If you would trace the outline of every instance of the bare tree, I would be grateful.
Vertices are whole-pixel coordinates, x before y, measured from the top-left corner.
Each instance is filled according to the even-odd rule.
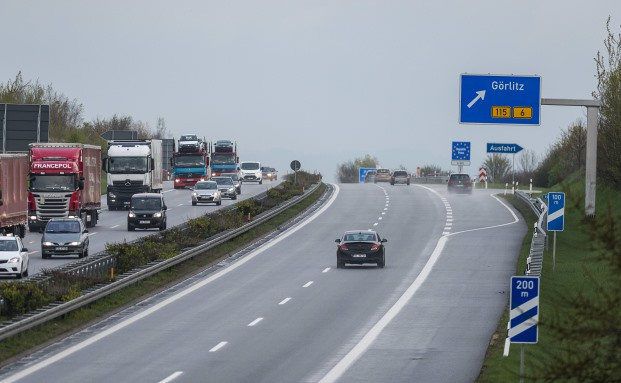
[[[163,117],[158,117],[156,125],[155,133],[153,134],[153,138],[162,139],[166,138],[170,138],[171,135],[167,128],[165,120]]]
[[[526,174],[532,174],[537,167],[538,161],[538,156],[534,151],[530,149],[526,149],[519,154],[518,161],[521,171]]]
[[[504,155],[500,154],[490,154],[484,161],[483,165],[488,171],[488,176],[491,178],[492,182],[502,182],[508,174],[511,167],[511,163]]]

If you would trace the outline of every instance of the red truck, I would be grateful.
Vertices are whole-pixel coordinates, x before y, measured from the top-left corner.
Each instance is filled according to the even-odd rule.
[[[88,228],[96,225],[101,205],[101,147],[92,145],[72,143],[37,143],[29,145],[30,163],[28,203],[28,226],[31,231],[42,231],[49,219],[59,217],[81,217]]]
[[[23,238],[25,235],[25,230],[27,222],[27,204],[28,198],[26,177],[28,173],[28,156],[25,154],[0,154],[0,234],[4,235],[9,234],[18,235]]]

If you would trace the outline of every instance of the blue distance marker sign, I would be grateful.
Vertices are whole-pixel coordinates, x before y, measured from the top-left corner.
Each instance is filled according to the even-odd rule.
[[[452,141],[451,159],[453,165],[470,165],[471,142],[464,142]]]
[[[490,143],[487,143],[487,153],[495,153],[512,154],[516,154],[524,148],[517,144]]]
[[[548,201],[547,224],[547,231],[564,231],[564,220],[565,198],[565,193],[561,192],[550,192],[547,196]]]
[[[368,172],[378,170],[375,168],[359,168],[359,183],[365,183],[366,176]]]
[[[460,123],[491,124],[540,125],[541,80],[540,76],[511,76],[462,74],[460,89]]]
[[[523,343],[530,344],[537,343],[538,339],[538,324],[540,285],[539,277],[529,276],[511,276],[511,283],[510,310],[510,324],[508,334],[511,343]]]

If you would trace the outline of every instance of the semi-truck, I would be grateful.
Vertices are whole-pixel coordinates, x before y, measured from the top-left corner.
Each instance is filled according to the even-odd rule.
[[[27,153],[19,154],[0,154],[0,234],[4,235],[9,234],[24,237],[28,220],[28,200],[27,179],[29,163]]]
[[[211,171],[212,175],[217,176],[221,175],[223,173],[236,173],[238,170],[239,157],[237,151],[237,143],[227,140],[218,140],[213,144],[211,152]]]
[[[29,145],[30,168],[29,173],[28,200],[28,225],[30,231],[41,231],[50,219],[60,217],[80,217],[88,228],[96,225],[101,207],[101,146],[73,143],[38,143]]]
[[[187,144],[183,150],[181,144],[183,141],[179,140],[179,150],[173,154],[171,163],[173,171],[174,188],[179,189],[193,186],[199,181],[209,179],[211,175],[209,164],[209,155],[208,146],[202,143],[196,146],[192,152]]]
[[[148,192],[161,192],[163,187],[162,150],[162,141],[157,139],[149,140],[121,140],[109,141],[106,155],[102,162],[102,168],[107,174],[107,191],[106,196],[108,210],[118,210],[128,208],[133,194]]]

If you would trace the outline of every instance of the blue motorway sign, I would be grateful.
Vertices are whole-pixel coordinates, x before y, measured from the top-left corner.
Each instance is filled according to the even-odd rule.
[[[561,192],[549,192],[547,196],[548,201],[547,224],[547,231],[564,231],[564,220],[565,198],[565,193]]]
[[[540,76],[511,76],[462,74],[460,90],[460,123],[538,125],[540,124],[541,80]]]
[[[364,183],[366,178],[367,173],[371,171],[376,171],[376,168],[359,168],[359,183]]]
[[[487,153],[495,153],[512,154],[516,154],[524,148],[517,144],[490,143],[487,143]]]
[[[511,276],[511,283],[510,310],[510,324],[508,334],[511,343],[537,343],[538,339],[538,329],[540,282],[539,277],[531,276]]]
[[[452,143],[451,158],[453,165],[470,165],[470,160],[471,146],[470,142],[465,142],[453,141]]]

